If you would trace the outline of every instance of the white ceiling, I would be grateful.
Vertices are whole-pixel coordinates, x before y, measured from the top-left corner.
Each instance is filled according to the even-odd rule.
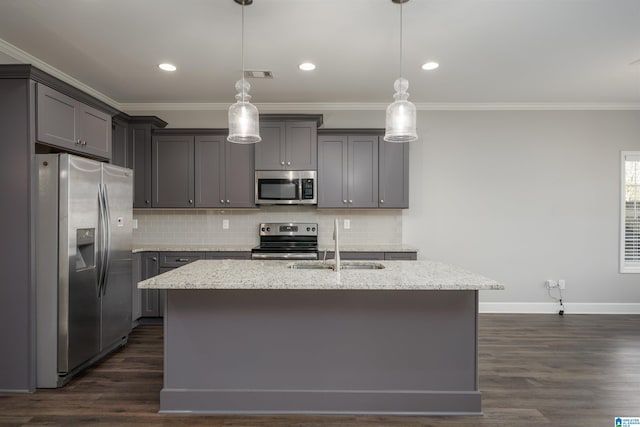
[[[640,0],[412,0],[404,5],[404,73],[410,84],[410,100],[419,103],[626,103],[640,105],[640,65],[629,65],[640,58]],[[234,99],[234,84],[241,74],[240,39],[241,7],[231,0],[0,0],[0,63],[29,62],[34,57],[123,105],[131,103],[231,103]],[[387,103],[392,100],[393,83],[399,72],[399,6],[388,0],[254,0],[254,4],[245,8],[245,60],[247,69],[268,69],[274,72],[274,80],[252,80],[253,103]],[[296,68],[305,59],[317,63],[317,70],[308,74]],[[156,64],[167,61],[177,64],[177,73],[160,72]],[[437,71],[420,71],[420,65],[430,59],[442,64]]]

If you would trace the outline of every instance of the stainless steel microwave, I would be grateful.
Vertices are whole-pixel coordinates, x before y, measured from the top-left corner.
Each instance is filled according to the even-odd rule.
[[[283,204],[287,205],[300,204],[317,204],[317,171],[255,171],[255,204]]]

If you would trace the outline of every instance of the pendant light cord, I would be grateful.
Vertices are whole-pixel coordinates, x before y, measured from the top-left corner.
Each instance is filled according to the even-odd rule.
[[[403,44],[403,9],[402,11],[403,6],[403,2],[401,2],[400,5],[400,50],[399,48],[400,54],[399,53],[400,58],[399,63],[400,73],[399,77],[402,77],[402,64],[403,54],[402,50]]]
[[[242,67],[241,77],[242,91],[242,100],[243,104],[245,102],[245,98],[244,81],[244,71],[245,67],[244,58],[244,10],[245,6],[244,1],[241,6],[242,12],[241,14],[242,18],[241,30],[241,45]]]

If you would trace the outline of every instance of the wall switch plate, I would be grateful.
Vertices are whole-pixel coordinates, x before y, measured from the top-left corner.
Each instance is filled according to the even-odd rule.
[[[138,227],[138,220],[136,219],[132,219],[132,229],[137,229]]]
[[[549,279],[545,281],[545,286],[550,289],[558,287],[558,281]]]
[[[565,289],[566,285],[566,281],[563,279],[559,279],[558,281],[558,285],[559,289]]]
[[[344,229],[350,229],[350,219],[344,219]]]
[[[222,224],[222,228],[225,229],[229,229],[229,219],[223,219]]]

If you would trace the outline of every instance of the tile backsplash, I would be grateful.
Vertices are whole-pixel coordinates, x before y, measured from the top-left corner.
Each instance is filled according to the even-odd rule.
[[[133,217],[138,220],[138,228],[133,231],[133,247],[160,245],[207,245],[254,246],[259,243],[258,232],[258,225],[263,222],[317,222],[319,226],[319,246],[332,245],[333,219],[339,218],[342,245],[365,245],[402,244],[402,210],[319,210],[314,207],[302,206],[274,206],[251,210],[134,210]],[[351,229],[344,229],[344,219],[350,219]],[[229,220],[229,229],[223,229],[223,220]]]

